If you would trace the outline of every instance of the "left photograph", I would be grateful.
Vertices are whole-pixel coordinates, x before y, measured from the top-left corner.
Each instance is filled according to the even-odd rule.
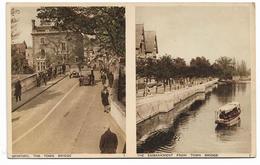
[[[9,86],[8,95],[9,104],[8,109],[9,117],[8,121],[9,131],[9,152],[10,156],[17,154],[124,154],[126,150],[125,120],[126,116],[125,107],[126,86],[125,77],[125,7],[119,6],[65,6],[23,5],[7,4],[7,24],[8,34],[7,53],[8,82]]]

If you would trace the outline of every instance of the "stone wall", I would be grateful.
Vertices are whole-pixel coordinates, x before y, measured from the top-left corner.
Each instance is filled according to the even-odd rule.
[[[173,109],[175,105],[176,104],[197,93],[206,93],[212,90],[211,87],[212,86],[218,81],[216,80],[211,80],[213,81],[206,82],[206,83],[191,87],[183,88],[185,89],[176,90],[169,92],[165,92],[164,94],[147,96],[139,99],[137,101],[136,112],[137,110],[136,119],[137,124],[159,113],[166,112],[167,112]],[[210,88],[210,90],[207,89]]]
[[[137,129],[137,145],[140,145],[148,138],[154,133],[160,130],[168,129],[173,122],[174,122],[178,115],[184,112],[189,109],[191,105],[197,101],[201,101],[205,100],[206,93],[211,92],[214,87],[216,86],[217,80],[212,80],[214,81],[207,82],[203,84],[178,90],[174,90],[174,91],[158,95],[152,96],[148,96],[137,100],[137,105],[136,109],[137,113],[136,115]]]

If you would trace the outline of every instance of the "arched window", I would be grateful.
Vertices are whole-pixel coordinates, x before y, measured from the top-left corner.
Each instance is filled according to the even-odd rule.
[[[44,56],[45,56],[45,50],[43,49],[41,49],[41,55]]]
[[[41,49],[41,58],[45,58],[45,50],[43,49]]]

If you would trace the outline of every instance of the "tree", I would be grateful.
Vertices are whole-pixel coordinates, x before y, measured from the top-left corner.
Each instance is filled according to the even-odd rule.
[[[203,57],[198,57],[191,59],[190,64],[191,69],[190,70],[194,76],[200,77],[203,76],[201,77],[209,76],[211,73],[211,69],[209,60],[202,56]]]
[[[171,73],[172,73],[172,77],[181,77],[185,75],[186,73],[186,68],[187,68],[185,60],[182,58],[178,57],[172,60],[173,64],[173,69]]]
[[[249,74],[249,72],[247,68],[246,63],[243,59],[241,62],[237,67],[237,71],[240,77],[241,76],[248,76]]]
[[[231,58],[224,56],[216,60],[216,62],[219,66],[222,71],[221,70],[222,74],[221,77],[225,78],[226,80],[227,78],[231,79],[234,74],[235,70],[233,63],[233,60]]]
[[[163,56],[158,60],[157,65],[157,69],[156,67],[157,72],[156,76],[159,80],[163,80],[164,88],[164,92],[165,90],[166,84],[168,83],[170,78],[172,77],[173,65],[172,59],[170,55],[167,55]]]
[[[96,36],[100,43],[100,48],[104,49],[110,53],[115,55],[121,57],[125,56],[125,7],[42,7],[37,10],[38,12],[37,17],[45,21],[54,22],[57,28],[61,28],[63,30],[69,30],[77,33],[81,33],[88,34]]]

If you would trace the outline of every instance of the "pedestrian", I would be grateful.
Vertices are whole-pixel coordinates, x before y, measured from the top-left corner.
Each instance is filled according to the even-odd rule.
[[[101,92],[101,97],[102,103],[104,107],[104,112],[109,113],[110,111],[110,106],[108,96],[109,98],[109,92],[107,88],[107,86],[104,86],[103,90]]]
[[[40,87],[40,83],[41,79],[40,80],[40,75],[41,74],[37,73],[36,78],[37,87]]]
[[[107,130],[101,137],[99,146],[101,153],[116,153],[117,148],[118,144],[118,140],[117,135],[110,130],[110,128],[107,129]]]
[[[92,67],[91,72],[91,85],[94,85],[95,84],[95,80],[94,71]]]
[[[114,79],[114,76],[112,72],[109,72],[108,77],[109,83],[109,87],[112,88]]]
[[[47,83],[47,73],[45,72],[43,72],[42,77],[43,77],[43,81],[46,87]]]
[[[22,88],[20,80],[18,80],[15,84],[15,90],[14,95],[16,99],[16,102],[21,101],[21,92]]]
[[[48,70],[49,81],[50,80],[52,79],[52,74],[53,73],[52,69],[53,71],[52,66],[50,66]]]
[[[62,66],[62,72],[65,76],[66,67],[65,63],[63,63]]]
[[[101,80],[103,85],[105,85],[106,81],[106,76],[104,72],[102,72],[101,75]]]
[[[53,75],[55,79],[57,75],[57,65],[56,67],[55,65]]]

